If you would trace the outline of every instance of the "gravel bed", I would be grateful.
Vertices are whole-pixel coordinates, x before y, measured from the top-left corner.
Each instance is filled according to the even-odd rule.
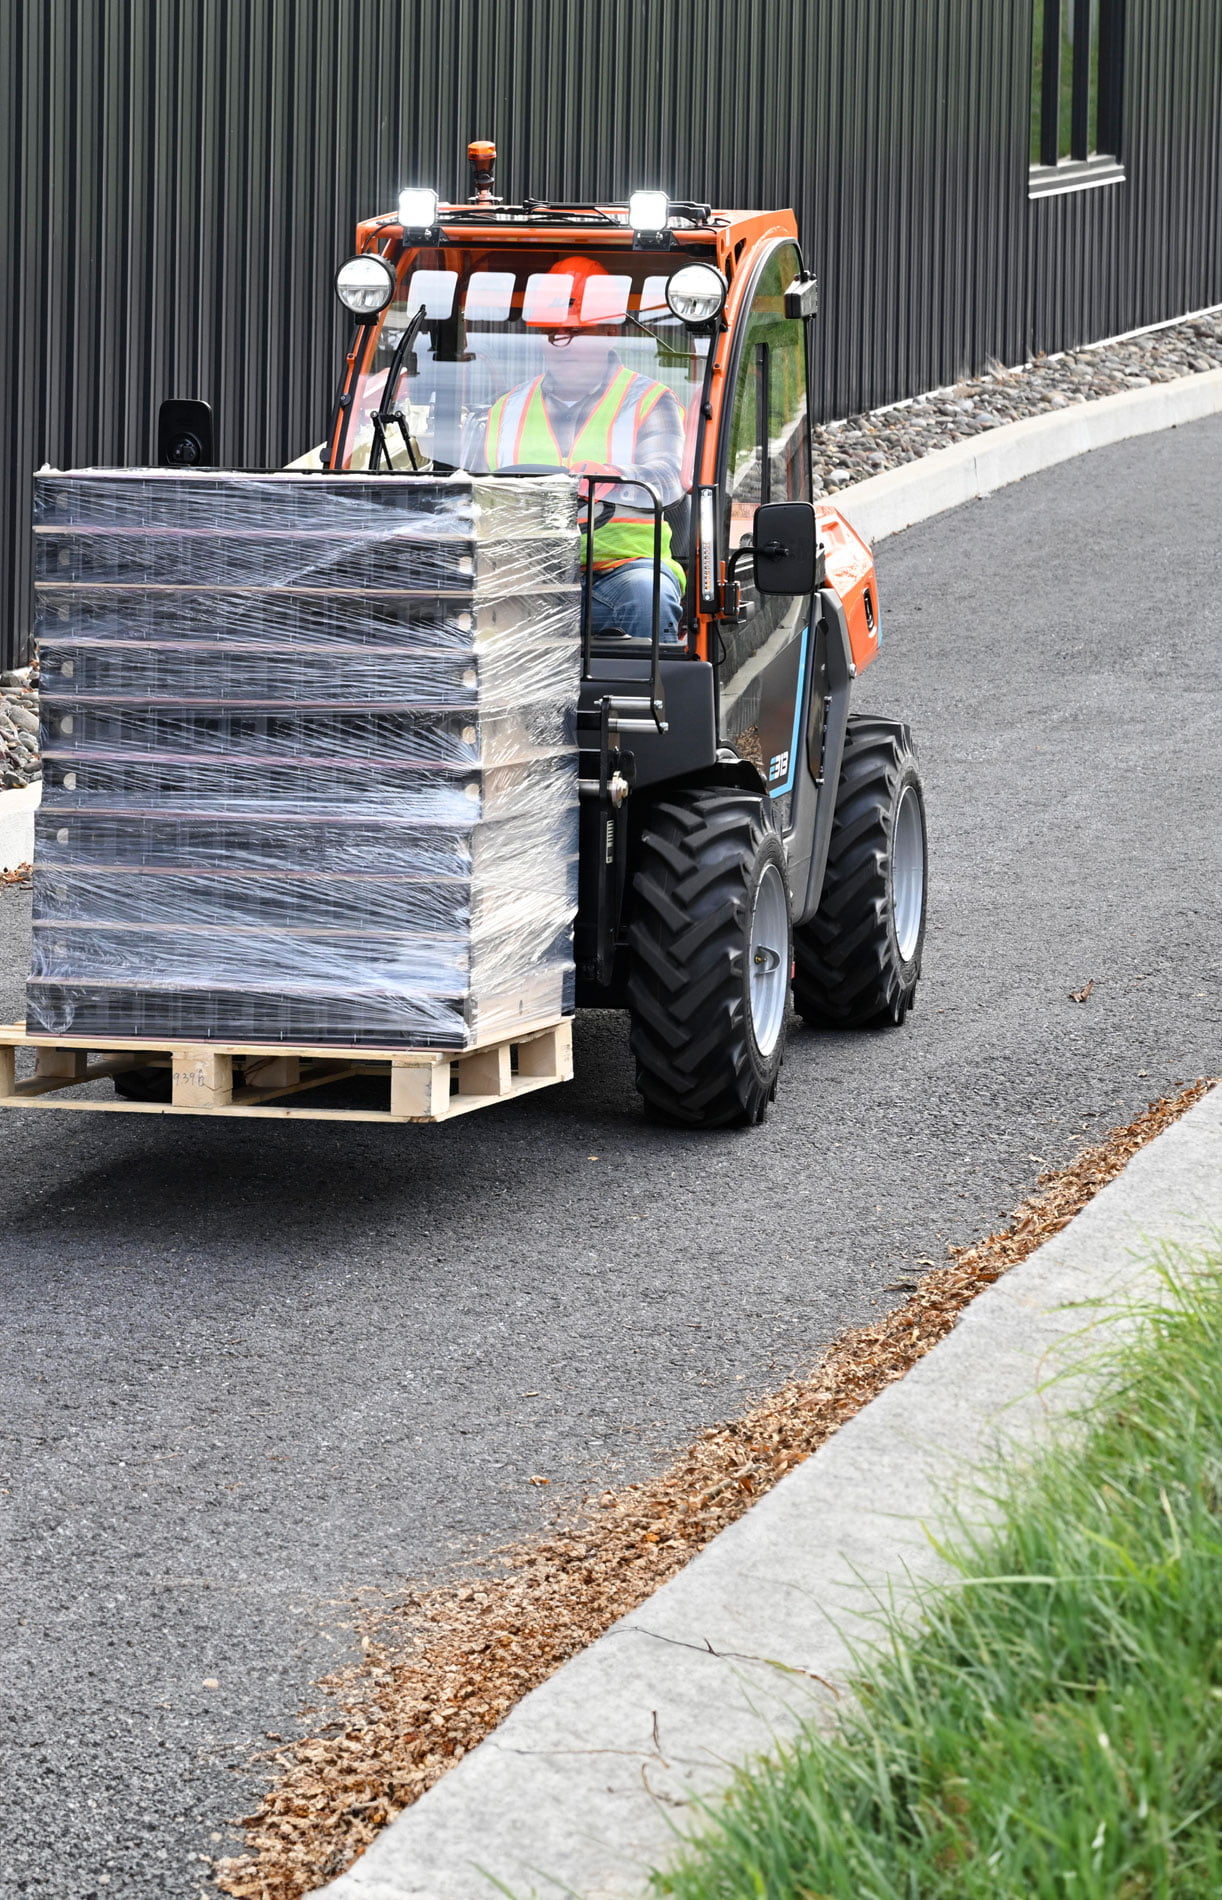
[[[25,787],[42,775],[39,749],[39,721],[36,671],[32,666],[0,673],[0,789],[9,790]]]
[[[816,496],[828,494],[995,427],[1133,389],[1222,368],[1222,311],[1214,311],[1150,332],[1056,356],[1041,357],[1011,370],[997,364],[981,376],[884,409],[823,425],[812,431]]]
[[[1009,370],[997,364],[985,374],[887,408],[822,425],[813,430],[814,495],[826,495],[995,427],[1118,393],[1222,368],[1222,309],[1126,339],[1036,360]],[[0,789],[20,788],[40,777],[36,668],[0,673]]]

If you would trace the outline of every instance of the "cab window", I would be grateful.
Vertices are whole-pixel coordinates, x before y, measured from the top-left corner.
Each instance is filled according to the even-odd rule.
[[[482,466],[478,458],[490,409],[499,397],[527,385],[548,367],[545,340],[551,322],[566,324],[576,283],[561,253],[532,252],[528,264],[519,249],[482,249],[464,255],[429,248],[406,254],[400,264],[398,292],[379,323],[368,369],[361,375],[345,428],[338,462],[346,468],[367,467],[375,436],[374,411],[403,416],[389,436],[392,467],[427,472]],[[675,495],[690,490],[697,417],[709,338],[692,336],[670,312],[666,302],[667,277],[689,260],[683,251],[658,255],[589,252],[594,268],[580,289],[580,323],[607,342],[591,375],[596,389],[612,350],[615,363],[669,388],[679,406]],[[422,309],[425,320],[410,350],[399,348],[413,316]]]
[[[734,549],[749,540],[755,506],[771,501],[811,499],[811,462],[804,324],[784,314],[784,293],[799,272],[798,257],[794,248],[785,245],[767,262],[749,314],[732,406],[727,481],[730,516],[728,546]]]

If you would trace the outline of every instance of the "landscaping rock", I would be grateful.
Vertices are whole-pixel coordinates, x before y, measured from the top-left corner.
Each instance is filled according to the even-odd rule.
[[[38,750],[39,725],[36,670],[33,666],[9,670],[0,676],[0,785],[6,790],[22,788],[40,775],[41,768]]]
[[[1127,340],[1047,357],[1010,369],[994,363],[984,375],[891,407],[821,425],[813,430],[814,495],[827,495],[878,472],[896,467],[988,429],[1120,392],[1222,368],[1222,312],[1214,312]]]

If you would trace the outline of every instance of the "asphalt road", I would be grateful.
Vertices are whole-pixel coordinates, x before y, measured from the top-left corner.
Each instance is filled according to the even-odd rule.
[[[576,1083],[445,1128],[398,1129],[47,1114],[0,1117],[0,1218],[6,1339],[0,1363],[4,1528],[1,1895],[196,1897],[251,1791],[240,1768],[267,1731],[287,1733],[315,1678],[348,1652],[352,1593],[437,1574],[486,1542],[541,1522],[550,1495],[652,1468],[660,1454],[809,1359],[840,1327],[869,1315],[906,1263],[987,1230],[1048,1163],[1182,1081],[1222,1067],[1217,1005],[1222,418],[1077,460],[891,540],[879,550],[885,651],[861,682],[858,705],[911,717],[927,777],[934,871],[920,1007],[901,1030],[850,1037],[793,1030],[778,1107],[762,1130],[698,1137],[641,1120],[621,1017],[580,1019]],[[4,1008],[19,1014],[28,899],[13,891],[0,898]]]

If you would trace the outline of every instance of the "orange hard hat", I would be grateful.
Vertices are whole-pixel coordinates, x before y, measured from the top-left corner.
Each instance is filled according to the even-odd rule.
[[[619,326],[626,308],[626,297],[619,296],[616,282],[601,262],[587,256],[574,255],[561,260],[547,272],[532,278],[527,301],[529,312],[523,319],[527,326],[549,331],[572,330],[595,330],[608,325]],[[591,284],[605,279],[607,295],[590,294]],[[548,279],[555,279],[555,295],[550,294]]]

